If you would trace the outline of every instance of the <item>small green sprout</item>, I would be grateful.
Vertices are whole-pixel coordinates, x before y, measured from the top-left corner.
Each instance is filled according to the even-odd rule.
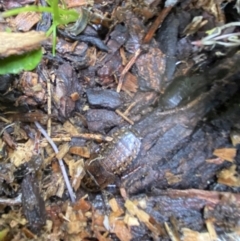
[[[222,45],[227,47],[231,47],[238,46],[240,45],[240,38],[239,40],[240,33],[234,33],[222,34],[223,30],[230,27],[235,27],[240,26],[240,22],[231,22],[233,23],[226,24],[222,26],[214,28],[206,32],[209,35],[204,38],[200,40],[192,42],[192,44],[197,45],[195,46],[211,45],[215,45],[217,44]]]
[[[46,7],[42,6],[30,6],[19,8],[12,9],[2,13],[2,17],[6,18],[7,17],[13,16],[23,12],[31,12],[29,11],[44,13],[42,12],[47,12],[52,14],[52,24],[47,33],[47,36],[50,36],[52,33],[52,52],[55,57],[55,55],[57,30],[57,26],[62,25],[66,25],[73,22],[76,22],[80,16],[78,12],[74,10],[68,9],[65,8],[65,4],[63,4],[63,8],[59,6],[58,1],[59,0],[51,0],[53,1],[47,0],[49,6]]]

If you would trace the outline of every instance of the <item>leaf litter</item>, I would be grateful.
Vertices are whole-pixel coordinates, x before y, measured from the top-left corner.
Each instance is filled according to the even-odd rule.
[[[1,209],[0,240],[87,240],[91,238],[102,240],[133,240],[135,233],[141,234],[140,229],[150,239],[158,240],[162,237],[167,240],[179,240],[179,232],[185,240],[213,240],[222,236],[216,233],[215,225],[219,225],[220,218],[214,211],[215,205],[223,214],[222,205],[236,210],[236,218],[239,211],[238,205],[233,202],[240,199],[238,195],[229,196],[225,193],[190,189],[186,193],[179,191],[162,194],[166,197],[186,197],[186,204],[193,195],[205,201],[203,222],[208,229],[191,230],[185,223],[182,227],[174,217],[159,217],[152,214],[148,206],[152,201],[146,196],[130,196],[122,188],[122,197],[117,194],[106,202],[97,194],[93,200],[90,194],[81,189],[81,183],[85,174],[84,159],[92,158],[92,153],[96,153],[100,142],[104,141],[106,145],[112,142],[114,135],[108,134],[108,130],[123,124],[125,120],[133,125],[145,114],[151,112],[156,102],[154,92],[163,94],[168,85],[166,72],[171,64],[169,60],[169,49],[159,49],[154,38],[160,25],[171,12],[176,2],[166,1],[162,11],[151,12],[151,5],[160,9],[159,1],[143,1],[144,11],[138,12],[134,1],[118,4],[105,5],[88,1],[79,2],[67,1],[69,7],[75,7],[93,5],[89,11],[107,22],[110,16],[114,19],[116,27],[112,26],[106,31],[104,43],[111,51],[107,52],[102,51],[98,39],[87,39],[85,46],[62,38],[58,38],[57,55],[53,58],[50,52],[51,43],[47,40],[45,34],[40,32],[12,33],[0,32],[0,57],[5,58],[11,55],[20,55],[43,47],[45,55],[37,68],[33,67],[16,76],[11,81],[11,88],[5,88],[4,96],[16,90],[10,102],[11,106],[4,106],[4,114],[1,119],[2,134],[1,145],[1,169],[0,184],[3,190],[0,194],[0,203],[10,209],[5,214]],[[238,45],[238,23],[226,24],[225,16],[221,8],[221,1],[192,1],[191,9],[204,9],[201,15],[186,24],[183,33],[195,46],[216,45],[223,41],[224,47]],[[110,89],[119,93],[124,104],[116,108],[110,100],[107,106],[99,100],[96,93],[92,102],[86,99],[86,89],[101,86],[103,98],[109,98],[104,89]],[[218,165],[224,164],[224,160],[235,163],[236,154],[236,149],[225,146],[216,148],[212,153],[217,159],[206,159],[206,162]],[[235,164],[218,171],[218,184],[223,184],[229,187],[240,187]],[[33,29],[40,19],[25,18],[23,13],[14,19],[19,30],[27,31]],[[168,185],[175,185],[184,180],[183,176],[171,170],[164,173]],[[52,107],[50,113],[46,114],[49,91],[45,88],[47,80],[50,85]],[[236,237],[240,226],[231,226],[230,219],[228,238]],[[42,120],[44,125],[50,120],[54,121],[50,126],[50,137],[39,123]],[[144,90],[144,98],[134,102],[133,95],[141,94],[140,90]],[[199,55],[198,51],[192,46],[190,55]],[[94,31],[89,23],[83,31]],[[26,21],[26,25],[19,25],[20,16]],[[216,22],[212,25],[210,15],[214,16]],[[117,24],[123,22],[127,30]],[[135,167],[128,175],[141,168]],[[223,33],[228,26],[231,32]],[[204,35],[201,29],[210,30]],[[16,209],[15,205],[22,206],[22,210]],[[156,16],[155,23],[151,21],[152,16]],[[187,58],[187,64],[191,65],[191,59]],[[238,9],[238,0],[234,8]],[[149,101],[152,104],[145,107]],[[224,198],[216,197],[221,194]],[[95,133],[88,133],[89,129]],[[15,112],[10,114],[9,109]],[[21,192],[23,196],[20,202]],[[109,114],[110,120],[106,119]]]

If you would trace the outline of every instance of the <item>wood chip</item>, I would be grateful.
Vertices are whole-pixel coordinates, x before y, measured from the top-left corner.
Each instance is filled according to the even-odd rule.
[[[72,234],[77,234],[84,231],[84,230],[87,225],[87,220],[85,216],[81,210],[75,211],[77,210],[73,210],[73,208],[69,205],[67,208],[65,216],[66,220],[68,220],[65,225],[66,231],[67,233]]]
[[[74,204],[73,209],[75,211],[80,210],[85,213],[86,212],[90,210],[91,208],[91,204],[88,202],[83,198],[80,199]]]
[[[17,167],[25,163],[26,163],[31,160],[31,159],[34,154],[34,150],[35,144],[33,140],[29,139],[25,144],[21,144],[19,143],[16,148],[13,152],[9,152],[9,157],[11,162]]]
[[[113,227],[111,231],[115,233],[116,235],[120,240],[121,241],[130,241],[132,238],[132,236],[129,230],[126,226],[124,222],[120,220],[118,220],[113,223],[115,224],[111,226]]]
[[[212,241],[210,237],[209,233],[205,232],[206,233],[200,233],[187,228],[183,228],[182,230],[183,234],[183,241]]]
[[[215,230],[214,225],[212,221],[212,220],[209,219],[205,221],[208,232],[209,232],[209,237],[210,235],[211,240],[217,240],[217,234]]]
[[[17,15],[17,16],[13,21],[13,22],[16,26],[18,30],[25,32],[30,30],[35,24],[39,22],[41,18],[41,14],[36,12],[25,12]]]
[[[113,198],[109,200],[109,204],[113,212],[117,212],[119,209],[118,203],[117,202],[115,198]]]
[[[124,188],[120,188],[120,193],[124,200],[127,200],[128,199],[128,195],[125,189]]]
[[[233,162],[236,156],[236,152],[237,152],[236,148],[222,148],[220,149],[215,149],[213,153],[214,155],[223,159],[230,162]]]
[[[172,173],[168,171],[165,173],[165,176],[169,185],[175,184],[181,182],[182,178],[182,175],[175,175]]]
[[[122,90],[128,93],[129,92],[136,93],[138,89],[138,80],[136,76],[131,73],[127,72],[124,78],[124,80],[122,86]]]
[[[70,143],[65,143],[59,147],[59,151],[56,155],[56,157],[58,160],[63,158],[68,152],[70,147],[69,144]]]
[[[64,121],[63,127],[65,131],[71,135],[75,135],[79,134],[79,131],[81,131],[68,120],[65,122]]]
[[[223,169],[218,175],[218,181],[216,182],[232,187],[240,187],[240,179],[237,172],[236,171],[236,165],[233,165],[227,169]]]
[[[124,218],[124,222],[129,226],[139,226],[140,224],[138,221],[138,219],[132,216],[127,213]]]
[[[240,135],[239,131],[232,131],[230,134],[230,136],[233,146],[235,146],[239,144],[240,144]]]
[[[169,236],[172,241],[180,241],[179,237],[176,235],[175,234],[174,230],[172,230],[170,226],[165,222],[164,221],[164,225],[167,232]]]
[[[73,102],[74,100],[74,102],[80,99],[80,97],[79,93],[75,92],[70,95],[70,96]]]
[[[127,201],[126,199],[125,205],[124,205],[128,211],[132,216],[134,216],[136,215],[139,220],[145,224],[148,228],[150,230],[156,235],[158,236],[162,233],[161,232],[158,228],[159,225],[156,221],[153,226],[153,223],[149,221],[154,219],[148,214],[144,211],[139,209],[133,202],[128,199]]]
[[[83,159],[76,161],[73,159],[72,159],[71,155],[66,155],[64,158],[64,162],[67,163],[68,168],[69,170],[69,174],[71,177],[71,183],[74,190],[77,191],[80,186],[82,178],[84,177],[85,173],[84,167],[84,163]]]
[[[90,151],[88,147],[74,146],[72,146],[69,150],[70,153],[73,154],[83,157],[88,158],[90,157]]]

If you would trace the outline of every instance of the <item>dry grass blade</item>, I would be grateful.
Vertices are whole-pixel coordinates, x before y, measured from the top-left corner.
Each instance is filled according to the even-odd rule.
[[[31,31],[32,32],[22,33],[16,33],[0,32],[0,58],[2,57],[6,57],[12,55],[19,55],[39,48],[42,41],[43,41],[47,38],[46,37],[45,33],[41,32]]]

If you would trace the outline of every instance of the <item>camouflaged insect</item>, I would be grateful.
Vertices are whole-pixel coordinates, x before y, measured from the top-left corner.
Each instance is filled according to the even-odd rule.
[[[140,138],[132,131],[128,129],[123,128],[112,135],[114,139],[111,143],[107,143],[100,152],[98,157],[88,160],[85,164],[85,168],[86,174],[82,181],[82,186],[86,189],[93,192],[99,191],[103,189],[108,185],[112,183],[116,180],[117,176],[121,176],[125,172],[129,166],[137,156],[139,152],[141,144]]]

